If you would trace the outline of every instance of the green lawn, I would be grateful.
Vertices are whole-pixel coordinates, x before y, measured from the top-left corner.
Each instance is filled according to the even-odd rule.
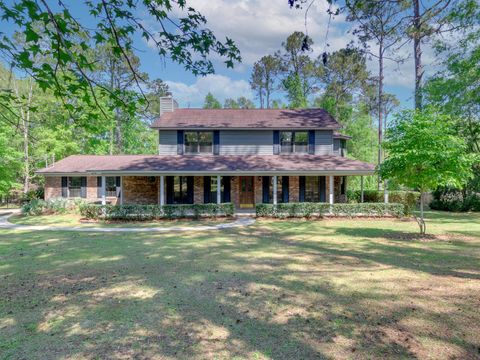
[[[47,225],[51,227],[75,227],[79,226],[89,228],[112,228],[119,227],[123,228],[136,227],[185,227],[218,225],[223,222],[230,222],[234,220],[225,218],[194,220],[195,219],[187,220],[166,220],[147,222],[124,222],[120,221],[116,222],[92,221],[81,221],[81,216],[76,214],[53,215],[31,216],[26,216],[18,214],[9,218],[9,222],[21,225]]]
[[[423,239],[416,236],[417,224],[411,221],[389,220],[260,221],[252,226],[218,231],[179,233],[78,233],[55,231],[20,231],[0,230],[0,359],[232,359],[298,359],[371,358],[474,359],[480,357],[480,214],[452,214],[435,212],[429,214],[428,229],[434,235]]]

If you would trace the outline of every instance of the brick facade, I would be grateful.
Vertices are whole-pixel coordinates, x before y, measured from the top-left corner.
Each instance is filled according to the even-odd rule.
[[[124,176],[122,180],[123,192],[123,204],[159,204],[159,177],[133,176]],[[62,193],[60,176],[45,176],[45,199],[61,197]],[[87,179],[87,201],[98,202],[102,199],[97,198],[97,177],[90,175]],[[289,202],[299,202],[299,176],[289,176]],[[204,197],[203,190],[203,176],[194,176],[194,203],[199,204],[203,204]],[[240,184],[238,176],[231,176],[231,200],[238,209],[240,201],[239,197],[240,191]],[[340,195],[341,187],[341,177],[335,175],[334,180],[334,202],[347,202],[346,195]],[[262,203],[262,176],[254,176],[254,198],[256,203]],[[329,176],[326,176],[326,200],[328,203],[329,195]],[[108,197],[106,202],[114,204],[119,203],[119,199]]]
[[[204,177],[202,176],[195,176],[194,179],[194,203],[197,204],[203,204],[204,202]]]

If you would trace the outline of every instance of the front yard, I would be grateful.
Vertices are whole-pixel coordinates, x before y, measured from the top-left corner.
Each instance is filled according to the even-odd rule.
[[[392,358],[471,359],[480,357],[480,214],[451,214],[429,212],[427,230],[435,235],[421,240],[414,235],[418,230],[416,222],[392,220],[259,221],[252,226],[219,231],[164,233],[78,233],[55,231],[0,231],[0,359],[162,359],[181,358],[244,359]]]

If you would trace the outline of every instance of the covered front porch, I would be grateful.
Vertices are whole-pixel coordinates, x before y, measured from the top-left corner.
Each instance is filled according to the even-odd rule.
[[[351,175],[334,174],[330,175],[294,175],[281,173],[266,175],[262,174],[228,175],[221,174],[213,175],[168,175],[144,176],[139,174],[131,175],[117,175],[115,182],[111,181],[111,176],[101,175],[98,180],[100,199],[100,203],[134,204],[151,205],[184,204],[233,203],[237,210],[254,209],[256,204],[268,203],[272,204],[301,202],[344,203],[348,201],[347,196],[348,180]],[[116,199],[106,196],[114,190],[106,186],[113,183],[117,184],[115,191],[117,195]]]

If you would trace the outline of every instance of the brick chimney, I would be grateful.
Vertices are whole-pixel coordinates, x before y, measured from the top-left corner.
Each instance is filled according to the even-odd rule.
[[[174,100],[174,99],[170,93],[167,93],[167,95],[162,97],[160,97],[160,118],[164,113],[169,112],[173,112],[174,110],[178,108],[178,104],[176,100]]]

